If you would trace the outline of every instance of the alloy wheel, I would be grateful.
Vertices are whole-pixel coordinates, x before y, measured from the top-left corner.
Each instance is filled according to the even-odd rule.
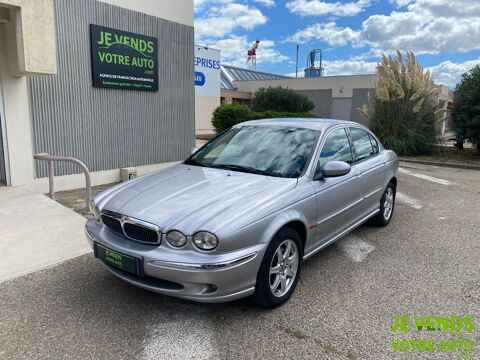
[[[383,216],[385,220],[389,220],[393,211],[394,203],[394,193],[392,188],[388,187],[386,192],[385,194],[385,198],[383,208],[384,208],[383,212]]]
[[[299,264],[299,258],[298,249],[294,240],[286,239],[277,248],[272,259],[270,267],[270,289],[273,295],[277,297],[282,297],[289,291],[296,278]]]

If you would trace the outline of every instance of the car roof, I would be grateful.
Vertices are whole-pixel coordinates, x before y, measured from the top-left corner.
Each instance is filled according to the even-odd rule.
[[[284,126],[289,127],[304,128],[316,130],[324,130],[330,127],[337,125],[361,125],[355,122],[343,120],[330,119],[318,118],[275,118],[271,119],[267,119],[253,120],[240,123],[233,127],[241,127],[246,125],[265,126]]]

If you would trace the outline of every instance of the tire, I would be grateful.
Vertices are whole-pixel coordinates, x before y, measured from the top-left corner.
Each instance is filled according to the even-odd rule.
[[[288,300],[294,291],[299,278],[303,257],[303,248],[300,236],[296,231],[287,227],[280,230],[274,237],[270,243],[266,251],[259,269],[254,297],[257,304],[265,308],[274,308],[280,306]],[[285,254],[288,250],[288,259],[285,258]],[[290,246],[289,250],[286,249]]]
[[[387,226],[390,222],[393,216],[395,204],[396,188],[393,182],[390,182],[384,192],[381,199],[380,204],[380,212],[376,216],[371,219],[371,224],[375,226],[382,227]],[[391,199],[387,202],[387,198]]]

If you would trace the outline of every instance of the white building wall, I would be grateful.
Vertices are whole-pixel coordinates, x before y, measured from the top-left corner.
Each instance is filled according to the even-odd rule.
[[[238,88],[239,91],[244,91],[253,93],[260,88],[270,86],[275,87],[279,86],[289,88],[293,90],[309,90],[332,89],[332,98],[351,98],[353,95],[353,89],[373,88],[373,80],[375,79],[375,75],[352,75],[350,76],[328,76],[317,78],[297,78],[273,80],[245,81],[235,81],[234,83]]]
[[[6,38],[5,29],[0,26],[0,86],[2,86],[3,104],[5,118],[3,119],[7,137],[8,150],[5,155],[8,159],[9,166],[10,182],[11,185],[24,185],[34,178],[34,164],[32,142],[32,138],[27,81],[26,77],[16,77],[11,74],[8,64]]]
[[[196,134],[210,134],[214,132],[214,130],[211,121],[214,110],[220,105],[220,97],[199,96],[195,96],[195,124]]]
[[[193,0],[114,0],[98,0],[103,2],[151,15],[156,17],[190,26],[194,25],[193,13],[194,9]]]
[[[215,133],[211,121],[214,110],[220,105],[220,68],[221,54],[220,50],[209,48],[200,45],[195,45],[195,57],[194,61],[195,69],[195,130],[197,135]]]

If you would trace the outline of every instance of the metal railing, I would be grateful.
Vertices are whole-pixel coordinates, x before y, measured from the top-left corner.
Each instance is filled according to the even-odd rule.
[[[53,200],[55,199],[54,180],[54,171],[53,162],[55,161],[68,162],[76,164],[81,168],[85,175],[86,193],[85,192],[86,209],[88,212],[89,208],[89,204],[91,197],[91,178],[90,173],[87,167],[84,163],[77,159],[72,157],[53,156],[46,153],[40,153],[34,155],[34,159],[47,161],[47,168],[49,180],[49,195]]]

